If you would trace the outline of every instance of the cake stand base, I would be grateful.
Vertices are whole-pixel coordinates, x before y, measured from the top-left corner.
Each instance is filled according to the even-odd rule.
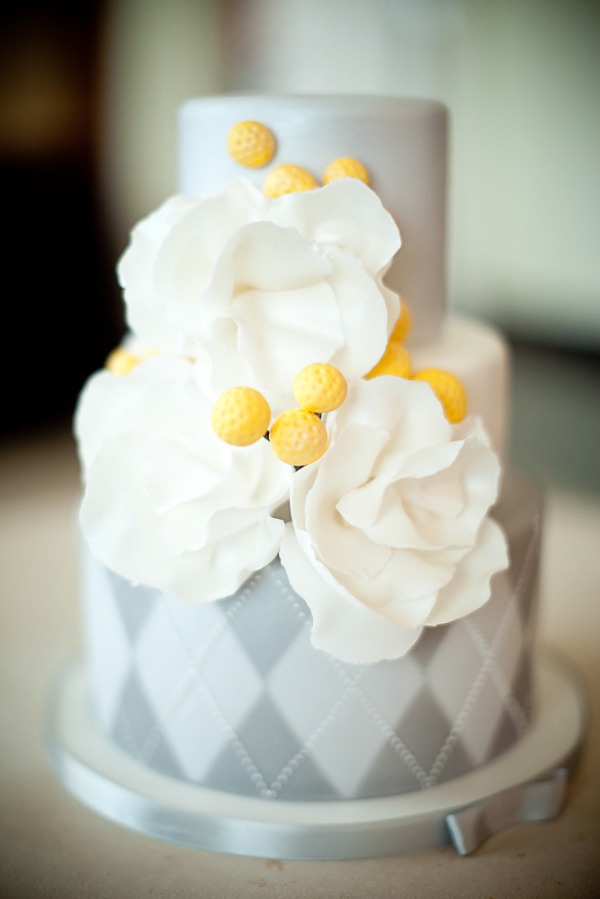
[[[422,791],[384,798],[327,802],[273,802],[215,791],[180,782],[145,768],[112,744],[96,729],[89,715],[83,665],[71,664],[59,680],[51,718],[50,751],[53,765],[64,786],[83,803],[113,821],[149,835],[209,851],[266,858],[323,860],[380,857],[452,844],[461,855],[472,851],[492,833],[517,822],[546,820],[558,814],[563,803],[569,768],[574,765],[586,726],[586,696],[576,673],[555,654],[544,653],[537,664],[538,708],[533,727],[519,743],[494,761],[450,782]]]

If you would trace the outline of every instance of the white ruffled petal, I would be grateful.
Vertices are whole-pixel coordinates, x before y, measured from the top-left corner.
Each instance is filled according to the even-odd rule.
[[[427,621],[428,626],[444,624],[462,617],[478,609],[489,599],[491,591],[491,580],[494,575],[506,569],[509,561],[506,539],[502,530],[496,522],[488,518],[483,521],[478,538],[469,552],[463,557],[451,582],[439,593],[436,604]]]
[[[292,521],[286,529],[281,555],[295,590],[307,601],[314,618],[313,643],[341,658],[353,661],[401,657],[413,644],[423,627],[449,621],[473,611],[489,597],[490,577],[507,565],[506,546],[501,530],[488,517],[498,489],[498,463],[486,442],[480,439],[479,424],[463,425],[456,434],[443,417],[440,404],[426,385],[389,376],[351,385],[346,403],[329,418],[331,443],[324,457],[295,476],[291,490]]]
[[[339,310],[342,338],[335,353],[326,360],[339,369],[348,380],[361,378],[377,364],[385,350],[388,334],[388,312],[385,300],[377,284],[368,274],[360,262],[350,255],[336,251],[331,254],[332,270],[330,282]]]
[[[86,442],[85,490],[81,511],[82,530],[93,551],[107,565],[125,578],[171,592],[190,602],[205,602],[225,597],[242,584],[249,574],[273,560],[278,550],[284,524],[272,513],[287,498],[292,469],[277,459],[264,439],[245,449],[228,447],[215,435],[210,424],[211,401],[197,383],[194,366],[185,361],[159,357],[137,367],[129,377],[97,376],[83,393],[77,419],[80,438]]]
[[[329,285],[325,282],[318,282],[311,287],[298,291],[250,291],[239,297],[231,307],[231,314],[239,327],[239,351],[247,361],[254,375],[253,382],[258,385],[266,395],[284,394],[286,398],[291,395],[294,376],[305,366],[316,361],[329,360],[343,341],[339,310]]]
[[[137,225],[118,269],[124,292],[128,323],[142,344],[198,360],[204,380],[214,395],[239,382],[261,390],[278,413],[291,402],[291,384],[299,369],[313,362],[331,362],[349,379],[362,377],[380,358],[399,308],[399,299],[381,281],[400,243],[397,228],[373,191],[352,179],[343,179],[324,188],[274,199],[266,198],[244,178],[232,183],[222,194],[206,198],[174,197]]]
[[[366,271],[373,275],[388,267],[392,258],[400,248],[401,242],[397,227],[390,214],[385,211],[378,196],[364,184],[354,179],[340,179],[330,183],[322,189],[287,195],[274,203],[270,215],[273,221],[284,227],[296,226],[303,237],[322,245],[337,247],[360,260]]]
[[[359,602],[337,585],[328,582],[327,573],[313,557],[312,561],[301,548],[291,526],[287,525],[283,536],[280,554],[291,584],[296,591],[310,596],[310,607],[313,621],[312,630],[312,641],[314,646],[346,662],[356,664],[367,664],[386,659],[393,659],[405,655],[420,637],[421,628],[410,629],[395,625]]]

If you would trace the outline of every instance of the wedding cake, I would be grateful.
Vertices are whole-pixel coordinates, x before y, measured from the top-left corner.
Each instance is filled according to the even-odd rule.
[[[541,508],[535,490],[511,473],[506,454],[510,361],[504,341],[493,328],[448,314],[445,295],[446,109],[439,103],[388,98],[226,96],[190,100],[179,110],[179,192],[136,225],[118,267],[128,327],[126,338],[84,387],[75,418],[83,481],[81,513],[87,702],[96,728],[140,775],[220,797],[227,807],[324,806],[412,795],[471,774],[524,740],[536,709],[533,658]]]

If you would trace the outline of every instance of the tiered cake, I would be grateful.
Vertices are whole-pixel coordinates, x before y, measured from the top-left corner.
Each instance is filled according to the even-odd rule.
[[[104,736],[146,771],[229,796],[298,804],[412,794],[470,773],[523,739],[533,715],[532,650],[539,540],[539,505],[533,490],[506,473],[505,446],[509,363],[503,340],[488,326],[447,316],[445,306],[446,111],[436,102],[368,98],[248,97],[193,99],[180,110],[179,194],[138,225],[119,266],[130,334],[84,390],[75,420],[85,484],[81,520],[86,547],[84,588],[89,704]]]

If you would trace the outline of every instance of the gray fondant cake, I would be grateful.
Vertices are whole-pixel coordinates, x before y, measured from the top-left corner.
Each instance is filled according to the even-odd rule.
[[[303,802],[392,796],[429,788],[468,773],[518,743],[530,725],[534,696],[532,672],[540,518],[539,500],[527,485],[504,473],[509,361],[503,341],[491,328],[446,316],[444,262],[446,112],[436,103],[366,98],[218,97],[185,103],[180,115],[180,193],[137,226],[119,268],[130,332],[116,353],[84,389],[75,421],[83,469],[84,594],[89,702],[103,734],[145,768],[184,782],[238,795]],[[336,176],[322,176],[335,161]]]

